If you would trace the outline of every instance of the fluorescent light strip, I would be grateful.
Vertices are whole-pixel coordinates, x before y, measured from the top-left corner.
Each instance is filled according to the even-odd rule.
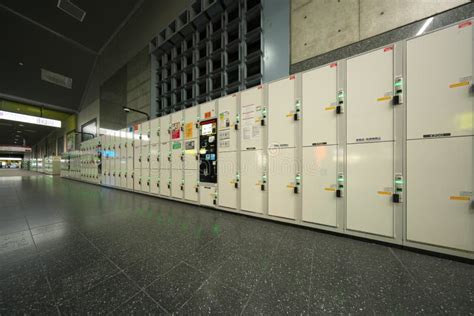
[[[429,17],[431,18],[428,18],[419,30],[416,35],[417,36],[418,36],[424,33],[428,26],[432,23],[433,19],[433,17]]]
[[[20,161],[23,159],[21,158],[5,157],[0,157],[0,160],[15,161]]]
[[[27,123],[45,126],[53,127],[57,128],[61,128],[61,121],[57,120],[33,116],[22,114],[4,111],[0,111],[0,120],[5,119],[3,120],[7,120]]]

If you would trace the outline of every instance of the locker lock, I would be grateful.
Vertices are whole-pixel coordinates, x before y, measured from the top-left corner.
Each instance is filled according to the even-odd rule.
[[[403,86],[403,81],[402,77],[397,77],[396,79],[395,77],[394,90],[394,96],[392,100],[394,106],[395,105],[399,105],[404,103]]]
[[[140,155],[138,160],[139,160],[140,163],[142,160]]]
[[[182,179],[180,187],[181,191],[185,190],[184,189],[184,179]]]
[[[336,113],[339,114],[343,114],[344,112],[344,100],[345,102],[344,92],[343,90],[339,90],[337,96],[337,100]]]
[[[160,186],[160,180],[158,177],[157,184],[158,189]]]
[[[184,120],[182,120],[181,123],[180,129],[183,133],[184,131]]]
[[[170,160],[171,162],[171,154],[169,153],[167,158],[169,162]]]
[[[261,191],[265,191],[265,187],[267,179],[266,174],[263,174],[262,176],[261,187]]]
[[[184,151],[182,152],[180,157],[181,161],[184,161],[184,157],[185,155]]]
[[[157,130],[156,135],[159,136],[160,136],[160,127],[158,127]]]
[[[199,183],[197,183],[195,188],[195,192],[198,193],[199,191]]]
[[[293,189],[294,189],[294,193],[296,194],[300,193],[299,192],[301,181],[301,175],[298,173],[295,178],[295,185]]]
[[[140,177],[139,180],[140,181],[138,181],[140,185],[142,184],[141,179]]]
[[[201,117],[197,116],[196,121],[195,127],[198,129],[199,128],[200,118]]]
[[[295,108],[295,112],[293,116],[294,121],[298,121],[300,118],[301,105],[301,101],[298,99],[297,101],[296,99]]]
[[[147,158],[147,162],[150,162],[150,155],[148,155]]]
[[[267,116],[266,108],[263,108],[261,114],[262,112],[261,122],[261,126],[265,126],[266,122],[266,114]]]
[[[394,187],[395,189],[392,198],[393,203],[403,203],[403,192],[404,180],[402,175],[400,174],[396,174],[395,176],[394,183]]]
[[[234,129],[237,130],[239,130],[240,117],[238,113],[236,116],[236,120],[234,125]]]
[[[147,186],[150,186],[150,178],[148,178],[147,181]]]
[[[343,173],[339,173],[337,179],[337,184],[336,197],[340,198],[344,197],[344,183],[345,181]]]
[[[236,177],[234,183],[235,190],[236,189],[240,188],[239,187],[240,178],[240,174],[238,173],[236,173]]]

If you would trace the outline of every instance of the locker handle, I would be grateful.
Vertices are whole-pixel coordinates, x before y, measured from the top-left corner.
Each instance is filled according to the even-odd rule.
[[[261,184],[261,191],[265,191],[265,184]]]

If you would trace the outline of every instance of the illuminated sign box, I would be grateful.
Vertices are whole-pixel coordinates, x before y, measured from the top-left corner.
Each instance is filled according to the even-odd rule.
[[[61,121],[57,120],[33,116],[22,114],[4,111],[0,111],[0,121],[1,119],[20,122],[33,124],[52,127],[59,128],[61,128]]]

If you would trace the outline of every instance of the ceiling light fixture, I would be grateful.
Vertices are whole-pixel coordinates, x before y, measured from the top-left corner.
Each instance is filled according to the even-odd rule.
[[[80,8],[69,0],[58,0],[58,2],[57,7],[63,11],[76,19],[82,23],[84,19],[87,12]]]
[[[39,117],[22,114],[5,111],[0,111],[0,120],[6,120],[20,122],[33,124],[52,127],[61,128],[62,124],[62,122],[58,120],[50,119]]]
[[[19,62],[18,65],[20,66],[24,66],[24,63],[23,62]]]
[[[141,114],[146,116],[149,121],[150,119],[150,117],[148,113],[142,111],[127,107],[123,107],[123,111],[127,113],[134,112]]]
[[[417,36],[418,36],[424,33],[427,28],[433,21],[433,17],[429,17],[431,18],[428,18],[419,30],[416,35]]]

